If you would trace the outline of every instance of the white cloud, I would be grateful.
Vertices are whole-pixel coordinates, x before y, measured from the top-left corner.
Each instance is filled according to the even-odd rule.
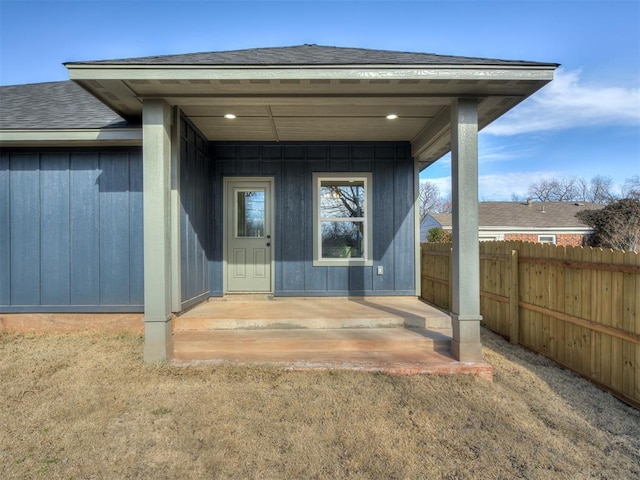
[[[535,171],[531,172],[516,172],[479,175],[479,198],[484,201],[497,200],[511,200],[512,194],[515,194],[521,197],[526,197],[529,184],[548,178],[562,178],[564,173],[556,171]]]
[[[604,125],[613,126],[640,126],[640,89],[610,86],[601,86],[587,85],[580,80],[580,71],[567,71],[559,69],[551,83],[510,112],[483,130],[487,134],[506,136],[532,132],[567,129],[579,127]]]
[[[420,179],[420,182],[428,182],[436,185],[438,189],[441,196],[445,197],[449,195],[451,191],[451,179],[450,175],[445,177],[429,178],[424,178]]]

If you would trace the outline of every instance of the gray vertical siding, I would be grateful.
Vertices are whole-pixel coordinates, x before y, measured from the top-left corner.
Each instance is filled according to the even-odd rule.
[[[415,295],[414,264],[413,163],[407,143],[309,144],[239,144],[223,142],[211,145],[212,170],[211,175],[212,203],[209,278],[212,295],[222,295],[222,179],[226,176],[273,176],[275,180],[275,294],[283,296],[374,295]],[[313,222],[312,176],[313,172],[371,172],[373,183],[373,267],[313,267]],[[378,265],[384,266],[384,275],[376,275]]]
[[[182,308],[186,308],[209,295],[209,277],[208,270],[209,264],[206,251],[207,243],[207,230],[210,226],[209,219],[209,162],[207,156],[207,142],[195,127],[186,119],[182,117],[181,124],[180,194],[181,202],[181,284]]]
[[[143,290],[142,185],[141,156],[139,149],[115,149],[111,150],[35,151],[3,151],[0,157],[0,312],[142,311],[143,306]]]

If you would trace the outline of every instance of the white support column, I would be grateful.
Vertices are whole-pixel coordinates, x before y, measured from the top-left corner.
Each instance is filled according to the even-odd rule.
[[[454,102],[451,108],[452,191],[453,197],[453,247],[452,326],[453,332],[452,349],[455,359],[464,362],[482,361],[482,352],[480,338],[480,320],[479,253],[478,226],[478,119],[477,98],[461,98]]]
[[[156,99],[143,101],[143,177],[144,231],[144,311],[145,333],[144,360],[150,362],[165,360],[173,356],[171,297],[171,210],[171,108],[165,101]]]

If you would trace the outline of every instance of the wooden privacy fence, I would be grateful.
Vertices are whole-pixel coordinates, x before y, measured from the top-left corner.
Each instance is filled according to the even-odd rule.
[[[542,354],[590,379],[630,403],[640,408],[640,255],[630,252],[518,242],[481,242],[480,247],[480,302],[484,325],[510,340]],[[451,244],[437,244],[423,243],[422,248],[422,296],[426,301],[446,310],[451,309]]]

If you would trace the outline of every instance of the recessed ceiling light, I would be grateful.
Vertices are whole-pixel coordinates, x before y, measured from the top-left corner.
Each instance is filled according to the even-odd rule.
[[[390,120],[394,120],[398,118],[398,115],[396,114],[388,114],[386,117],[386,119]]]
[[[229,119],[235,119],[236,117],[236,115],[231,113],[228,113],[224,115],[224,118]]]

